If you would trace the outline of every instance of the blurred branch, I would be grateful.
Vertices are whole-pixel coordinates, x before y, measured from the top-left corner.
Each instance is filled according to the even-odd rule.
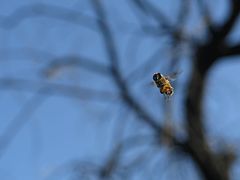
[[[0,159],[4,153],[9,145],[19,132],[30,119],[31,114],[34,112],[45,99],[47,96],[42,97],[41,94],[48,95],[59,93],[71,96],[76,97],[87,100],[90,99],[111,99],[110,93],[108,92],[104,92],[83,88],[66,85],[49,83],[37,82],[32,81],[28,80],[9,78],[0,78],[0,88],[12,88],[17,90],[22,89],[33,91],[37,91],[35,95],[24,105],[20,111],[10,123],[6,128],[4,132],[0,137]],[[115,98],[113,94],[112,100]],[[41,90],[36,90],[39,89]]]
[[[46,96],[44,96],[38,95],[44,91],[44,89],[41,89],[32,97],[22,106],[19,112],[11,121],[9,125],[5,128],[5,130],[1,136],[0,137],[0,159],[10,144],[14,139],[19,132],[24,126],[25,124],[31,120],[31,116],[44,101],[46,98]]]
[[[198,6],[200,10],[200,12],[204,20],[204,24],[205,22],[207,26],[207,30],[209,31],[209,33],[213,34],[217,31],[216,30],[214,26],[210,12],[207,6],[205,1],[203,0],[197,0]]]
[[[240,44],[235,44],[237,45],[228,45],[224,50],[222,53],[222,55],[223,57],[228,56],[235,56],[240,55]]]
[[[107,22],[107,19],[103,8],[101,4],[98,0],[93,0],[90,2],[92,2],[94,9],[98,18],[97,21],[99,29],[104,41],[104,45],[108,54],[109,61],[110,59],[112,73],[119,79],[120,79],[120,75],[118,71],[119,62],[117,50],[116,44],[112,33],[109,26]]]
[[[135,148],[146,143],[148,143],[150,144],[155,142],[155,136],[153,135],[136,135],[128,137],[127,138],[121,141],[113,148],[111,152],[107,158],[105,163],[102,167],[99,172],[101,178],[104,178],[109,177],[117,170],[119,170],[120,165],[121,157],[123,154],[131,149]]]
[[[69,172],[71,175],[74,174],[74,178],[69,178],[71,179],[89,179],[89,175],[90,177],[94,177],[98,176],[98,172],[100,167],[96,164],[88,161],[72,160],[74,161],[67,162],[60,166],[55,168],[49,172],[48,173],[43,180],[52,180],[58,178],[63,178],[65,174],[69,176]]]
[[[160,126],[155,119],[152,118],[133,98],[130,94],[130,92],[126,84],[126,83],[121,75],[119,68],[119,57],[115,41],[109,25],[106,18],[105,12],[102,5],[99,0],[91,0],[92,3],[97,16],[98,17],[99,17],[98,23],[99,29],[103,37],[105,47],[108,54],[109,60],[111,64],[112,73],[117,86],[118,86],[121,92],[121,95],[127,104],[127,105],[131,107],[139,118],[151,127],[154,131],[158,139],[161,133],[163,136],[167,136],[171,137],[172,143],[177,146],[182,147],[182,142],[178,141],[175,136]],[[104,175],[110,170],[108,169],[112,170],[112,168],[109,168],[109,163],[112,167],[114,163],[118,162],[115,159],[110,157],[110,159],[105,167],[108,171],[104,170]]]
[[[24,6],[15,10],[11,15],[7,16],[0,16],[0,27],[4,28],[9,29],[13,28],[17,26],[24,20],[29,18],[38,17],[42,17],[40,16],[51,18],[63,20],[69,23],[77,24],[90,29],[95,30],[95,22],[94,18],[82,14],[78,11],[75,11],[71,9],[64,8],[59,6],[52,5],[48,5],[43,3],[34,3],[36,4],[26,5]]]
[[[128,83],[131,84],[137,83],[146,73],[155,67],[159,65],[160,62],[162,62],[162,59],[158,58],[163,54],[163,52],[162,48],[159,48],[145,60],[140,65],[135,68],[129,73],[126,75],[125,79],[127,79]]]
[[[69,56],[61,57],[52,59],[50,63],[47,66],[43,73],[48,77],[48,76],[52,76],[50,75],[55,72],[70,66],[75,67],[85,68],[85,69],[90,71],[94,73],[97,73],[103,75],[110,75],[109,67],[107,65],[103,65],[103,63],[100,63],[91,59],[79,56],[80,55],[73,56],[75,55],[71,55]]]
[[[221,59],[225,52],[225,55],[230,54],[230,49],[224,50],[227,48],[223,41],[230,33],[232,28],[236,22],[238,16],[240,11],[240,1],[232,0],[230,15],[216,33],[203,44],[197,47],[195,55],[191,77],[188,88],[188,92],[185,100],[186,112],[186,119],[187,123],[186,125],[188,133],[188,141],[186,145],[187,151],[194,161],[195,161],[205,178],[205,179],[218,180],[225,180],[229,179],[229,170],[231,166],[230,162],[225,161],[221,154],[217,154],[209,147],[209,143],[206,135],[204,127],[203,120],[204,119],[202,110],[203,104],[203,97],[206,77],[207,73],[214,63],[215,63]],[[239,47],[234,47],[231,52],[236,51]],[[231,156],[231,152],[229,155]]]
[[[125,170],[125,167],[122,167],[120,161],[122,161],[122,155],[129,150],[130,150],[139,146],[147,143],[151,144],[152,141],[149,141],[155,136],[153,135],[135,135],[126,138],[122,141],[118,142],[109,153],[105,160],[102,164],[99,165],[98,163],[82,160],[77,160],[73,161],[53,170],[47,177],[46,179],[53,179],[53,177],[57,176],[62,175],[61,173],[67,169],[72,171],[77,179],[86,179],[89,177],[93,177],[99,179],[118,179],[113,177],[119,177],[120,180],[124,176],[124,172],[129,170],[131,168],[130,167]],[[150,159],[146,159],[147,162]]]
[[[172,27],[169,22],[169,18],[168,20],[167,17],[158,9],[152,4],[151,5],[150,1],[137,0],[132,0],[132,1],[136,6],[137,7],[145,14],[147,15],[151,15],[153,18],[157,20],[161,27],[162,28],[166,30],[168,30],[172,28]]]
[[[182,6],[179,13],[178,20],[176,25],[172,24],[168,18],[158,9],[149,1],[139,0],[132,0],[132,1],[138,9],[142,12],[147,15],[151,15],[157,22],[159,26],[156,27],[148,25],[142,25],[143,32],[147,32],[154,35],[161,35],[165,34],[168,35],[176,41],[180,42],[184,42],[187,43],[193,47],[195,47],[197,43],[194,37],[192,37],[183,31],[183,28],[184,22],[187,18],[187,16],[189,8],[189,0],[185,0],[185,1],[181,3]]]
[[[152,116],[145,111],[131,95],[126,83],[123,79],[119,70],[119,58],[118,53],[116,48],[116,44],[114,40],[113,34],[112,34],[109,26],[107,23],[106,16],[103,7],[100,2],[99,0],[92,0],[92,3],[96,13],[99,18],[105,21],[98,21],[99,27],[99,29],[103,37],[105,47],[107,51],[109,59],[111,63],[111,67],[113,76],[117,86],[118,86],[121,92],[121,96],[125,101],[128,106],[135,112],[138,117],[153,129],[156,136],[158,140],[162,138],[168,137],[171,142],[171,144],[180,148],[184,149],[185,144],[177,139],[173,131],[170,132],[159,124],[157,122]],[[108,167],[109,163],[112,167],[112,163],[118,162],[114,159],[115,160],[109,160],[106,166],[108,170],[112,170],[113,169]],[[106,173],[106,171],[104,171],[104,176]]]
[[[130,94],[129,90],[124,80],[121,75],[121,74],[118,68],[119,66],[119,58],[118,53],[116,49],[116,44],[109,26],[107,22],[107,19],[103,8],[101,3],[97,0],[93,0],[90,2],[92,2],[94,9],[98,17],[99,18],[97,22],[98,22],[99,29],[103,37],[105,47],[111,64],[111,68],[114,80],[114,81],[119,88],[121,92],[121,95],[125,101],[136,113],[140,118],[142,120],[149,125],[158,132],[160,132],[161,128],[157,121],[152,118],[133,98]]]
[[[198,46],[196,49],[192,72],[191,77],[189,82],[187,95],[185,100],[186,114],[186,124],[188,135],[188,141],[186,144],[186,150],[191,157],[198,166],[205,178],[211,180],[225,180],[229,179],[229,170],[232,164],[227,159],[222,157],[228,156],[232,156],[232,152],[225,153],[228,155],[219,154],[215,153],[209,146],[208,138],[206,136],[203,120],[204,119],[202,110],[203,104],[203,97],[205,85],[205,81],[207,73],[214,63],[218,62],[222,57],[238,51],[238,46],[228,48],[224,42],[226,38],[230,33],[233,27],[236,22],[240,12],[240,1],[236,0],[230,0],[231,7],[226,21],[222,25],[218,27],[213,27],[217,30],[210,30],[209,33],[212,33],[208,40],[203,44]]]
[[[180,4],[180,8],[177,18],[177,22],[178,26],[177,24],[178,29],[183,29],[181,28],[179,27],[183,27],[186,21],[189,16],[189,14],[188,14],[190,9],[191,1],[189,0],[183,0]]]
[[[0,51],[1,57],[0,62],[11,59],[11,60],[18,61],[21,59],[24,59],[29,58],[33,61],[40,62],[45,62],[44,60],[48,59],[51,58],[55,57],[55,54],[54,54],[50,52],[41,50],[36,48],[28,47],[23,47],[19,48],[1,48]]]
[[[79,98],[82,100],[102,100],[107,101],[105,100],[114,101],[119,96],[114,93],[107,91],[98,90],[82,87],[70,85],[61,84],[57,83],[50,83],[39,81],[28,80],[16,78],[0,78],[0,89],[12,89],[17,91],[21,90],[31,92],[36,92],[39,88],[43,88],[43,86],[45,90],[43,91],[38,92],[38,93],[42,93],[47,95],[52,94],[52,93],[70,97]]]
[[[232,29],[236,22],[238,17],[239,17],[240,11],[240,1],[238,0],[229,0],[230,5],[230,9],[229,14],[225,22],[219,27],[218,27],[219,29],[216,34],[213,34],[213,36],[216,40],[217,41],[221,41],[225,39]]]
[[[110,155],[106,161],[104,166],[100,169],[99,173],[99,177],[104,178],[102,179],[110,177],[114,172],[116,170],[119,163],[120,162],[118,162],[120,158],[121,144],[119,145],[115,148],[114,147],[113,152],[110,153]]]
[[[229,2],[231,6],[229,14],[226,21],[223,22],[221,26],[215,28],[218,28],[214,34],[212,34],[212,37],[208,39],[206,43],[198,46],[196,49],[196,65],[198,69],[198,76],[202,76],[203,81],[205,78],[206,73],[211,66],[218,61],[225,55],[231,54],[230,50],[225,43],[226,39],[226,37],[230,34],[232,29],[235,24],[240,13],[240,1],[238,0],[230,0]],[[237,50],[237,47],[232,49],[232,52]]]
[[[191,88],[186,99],[186,109],[188,137],[188,141],[186,144],[186,152],[188,153],[199,168],[206,180],[225,180],[229,179],[229,168],[233,165],[226,161],[222,158],[222,154],[217,154],[210,148],[208,144],[208,140],[206,137],[205,130],[203,124],[203,120],[201,108],[202,108],[203,87],[203,81],[198,74],[197,69],[193,69],[194,73],[190,81],[189,88]]]
[[[97,73],[103,75],[110,75],[110,71],[108,65],[104,65],[103,63],[100,63],[96,60],[91,59],[80,55],[69,55],[58,57],[48,52],[40,50],[34,48],[30,48],[26,47],[27,48],[6,48],[0,49],[1,57],[1,61],[5,61],[4,60],[12,57],[15,58],[17,57],[18,59],[21,57],[23,58],[30,57],[32,61],[38,61],[38,58],[41,58],[40,62],[48,63],[45,68],[43,74],[48,77],[49,76],[53,73],[60,70],[70,66],[71,67],[77,67],[84,68],[94,73]]]

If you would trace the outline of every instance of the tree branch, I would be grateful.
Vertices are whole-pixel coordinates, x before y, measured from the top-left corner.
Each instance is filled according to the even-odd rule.
[[[39,95],[40,92],[45,90],[44,89],[42,89],[38,91],[39,93],[37,93],[29,100],[27,102],[20,110],[20,111],[13,119],[6,128],[4,132],[0,137],[0,158],[1,158],[8,147],[13,140],[26,123],[30,121],[30,118],[31,116],[36,110],[44,101],[46,97],[43,97]]]
[[[205,1],[203,0],[197,0],[198,6],[201,14],[204,20],[204,24],[205,22],[207,26],[207,30],[208,30],[210,34],[215,34],[216,32],[215,26],[214,26],[212,18],[209,10],[207,6]]]
[[[37,93],[42,93],[48,95],[53,94],[51,93],[58,94],[69,97],[79,98],[82,100],[102,100],[107,101],[105,100],[114,101],[119,96],[115,93],[107,91],[103,91],[82,87],[72,85],[68,85],[56,83],[51,83],[40,81],[27,80],[23,79],[15,78],[0,78],[0,89],[10,89],[17,90],[17,91],[21,90],[29,92],[36,92],[39,88],[43,88],[44,86],[45,90],[44,91],[40,91]]]
[[[240,11],[240,1],[238,0],[229,0],[230,4],[230,11],[229,15],[224,23],[220,26],[218,31],[215,33],[217,34],[213,34],[213,36],[218,42],[224,40],[228,34],[229,34],[236,22],[238,17],[239,17]]]
[[[97,16],[99,18],[97,22],[98,22],[99,29],[102,35],[104,42],[105,47],[111,64],[111,68],[114,79],[114,81],[119,88],[121,92],[122,97],[125,101],[136,113],[140,118],[143,121],[158,132],[160,132],[162,128],[161,127],[157,122],[157,121],[152,118],[130,95],[129,89],[128,88],[123,78],[122,77],[120,72],[118,68],[119,66],[119,58],[118,53],[116,49],[116,44],[113,35],[107,22],[107,19],[103,8],[102,5],[99,0],[91,0],[92,3]]]
[[[111,72],[108,70],[110,69],[108,66],[88,58],[83,57],[78,55],[68,55],[70,56],[61,57],[52,59],[45,69],[43,73],[47,76],[50,76],[52,72],[55,72],[60,70],[66,67],[72,66],[77,67],[83,68],[94,73],[99,73],[97,74],[109,76]]]
[[[63,20],[69,23],[71,23],[81,25],[88,28],[92,30],[95,30],[95,20],[91,17],[89,17],[80,13],[79,11],[76,11],[58,6],[52,5],[47,5],[43,3],[37,3],[35,4],[27,5],[17,9],[10,15],[8,16],[0,16],[0,27],[4,28],[9,29],[13,28],[20,24],[23,20],[30,18],[43,16],[44,17],[48,17]]]
[[[169,22],[169,21],[163,13],[152,4],[148,1],[136,0],[131,1],[143,12],[147,15],[151,15],[156,21],[157,19],[157,21],[163,29],[168,30],[172,28],[172,27]]]
[[[189,80],[188,92],[185,101],[187,126],[188,134],[188,142],[186,143],[187,151],[194,161],[198,166],[205,178],[211,180],[225,180],[229,179],[229,170],[231,166],[231,163],[225,159],[223,154],[218,154],[211,149],[208,144],[209,143],[206,136],[204,127],[203,120],[204,119],[202,109],[203,105],[202,102],[204,93],[205,81],[207,73],[214,63],[220,60],[220,58],[224,56],[233,55],[239,53],[240,47],[239,45],[228,47],[225,43],[226,38],[230,33],[240,13],[240,1],[236,0],[232,0],[231,9],[230,13],[227,19],[220,28],[213,33],[211,38],[204,44],[197,47],[190,81]],[[228,156],[232,156],[232,151],[226,155]]]
[[[150,15],[157,21],[158,25],[157,27],[145,26],[147,25],[142,26],[142,28],[145,32],[149,32],[155,35],[161,35],[164,33],[170,36],[174,41],[181,42],[185,42],[190,44],[190,46],[194,46],[196,45],[196,41],[195,39],[184,32],[182,27],[187,17],[189,6],[188,0],[184,0],[184,1],[180,10],[179,15],[177,18],[178,20],[176,24],[177,25],[172,24],[168,18],[158,9],[149,1],[137,0],[132,0],[132,1],[144,14],[149,15]]]
[[[240,55],[240,44],[235,44],[237,45],[234,45],[230,46],[232,45],[227,45],[225,49],[222,51],[222,55],[223,57],[230,56],[235,56]]]

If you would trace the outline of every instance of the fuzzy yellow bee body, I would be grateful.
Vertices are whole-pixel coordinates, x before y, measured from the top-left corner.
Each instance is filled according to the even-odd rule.
[[[156,85],[160,90],[160,93],[163,94],[167,95],[168,96],[172,96],[174,93],[174,89],[171,84],[170,82],[170,78],[159,73],[154,73],[153,78],[154,81]]]

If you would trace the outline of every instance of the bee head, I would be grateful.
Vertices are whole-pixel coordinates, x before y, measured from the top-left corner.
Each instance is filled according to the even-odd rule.
[[[159,80],[162,76],[160,73],[154,73],[153,76],[153,80],[155,81]]]

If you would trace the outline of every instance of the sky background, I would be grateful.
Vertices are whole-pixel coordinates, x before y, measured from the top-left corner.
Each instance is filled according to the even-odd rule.
[[[114,144],[119,140],[130,135],[150,132],[143,123],[136,123],[136,116],[123,103],[118,94],[118,90],[111,77],[97,74],[85,69],[80,65],[73,64],[53,71],[48,71],[52,61],[64,57],[68,59],[73,56],[82,57],[99,62],[105,66],[109,64],[100,33],[94,20],[96,18],[91,5],[88,0],[60,0],[56,1],[42,0],[0,0],[0,100],[0,112],[1,118],[0,135],[3,135],[11,122],[18,121],[16,134],[6,148],[0,148],[0,178],[6,180],[23,180],[68,179],[72,174],[71,165],[78,162],[92,162],[98,167],[106,159]],[[138,21],[132,7],[127,0],[119,1],[110,1],[104,0],[104,5],[116,40],[120,58],[120,67],[126,80],[129,76],[138,79],[131,84],[132,95],[137,98],[152,115],[160,120],[164,118],[163,98],[159,94],[157,89],[147,86],[152,78],[152,73],[159,71],[167,73],[171,70],[169,64],[165,59],[172,58],[169,49],[169,39],[159,36],[145,36],[141,38]],[[204,99],[205,125],[213,147],[219,148],[223,142],[234,147],[239,154],[239,143],[240,137],[239,128],[240,110],[239,112],[240,93],[239,74],[240,62],[238,57],[222,61],[212,68],[208,75]],[[172,100],[174,124],[181,129],[183,114],[182,102],[191,65],[191,53],[186,51],[184,56],[180,57],[178,68],[182,71],[176,83],[176,91]],[[155,179],[170,179],[177,175],[172,172],[180,172],[180,168],[188,171],[184,175],[185,179],[196,178],[197,173],[189,159],[179,159],[167,165],[163,162],[168,162],[172,158],[167,150],[162,148],[155,159],[164,174],[156,174]],[[57,83],[108,92],[108,97],[90,100],[79,97],[54,93],[46,95],[35,93],[47,84]],[[196,1],[191,1],[191,17],[185,26],[186,31],[200,40],[204,40],[204,29],[196,7]],[[72,22],[56,18],[51,15],[38,15],[36,9],[40,4],[42,8],[49,7],[53,14],[56,7],[67,12],[71,11],[78,15],[77,19],[71,18]],[[163,0],[155,5],[160,8],[173,23],[175,21],[180,0]],[[214,0],[208,3],[215,21],[220,22],[226,14],[228,6],[225,0]],[[2,80],[7,78],[25,80],[30,83],[29,89],[35,89],[32,91],[15,88],[9,89],[4,87]],[[233,43],[240,39],[239,20],[229,40]],[[238,179],[240,171],[240,165],[238,159],[232,170],[232,179]],[[140,77],[130,73],[143,64],[148,58],[150,63],[142,68]],[[15,21],[10,18],[15,13],[26,12],[24,8],[28,9],[31,15],[24,20],[25,15],[20,13]],[[0,144],[4,144],[3,138],[0,138]],[[141,179],[141,173],[134,179]],[[134,156],[129,153],[125,158]],[[149,58],[156,52],[155,58]]]

